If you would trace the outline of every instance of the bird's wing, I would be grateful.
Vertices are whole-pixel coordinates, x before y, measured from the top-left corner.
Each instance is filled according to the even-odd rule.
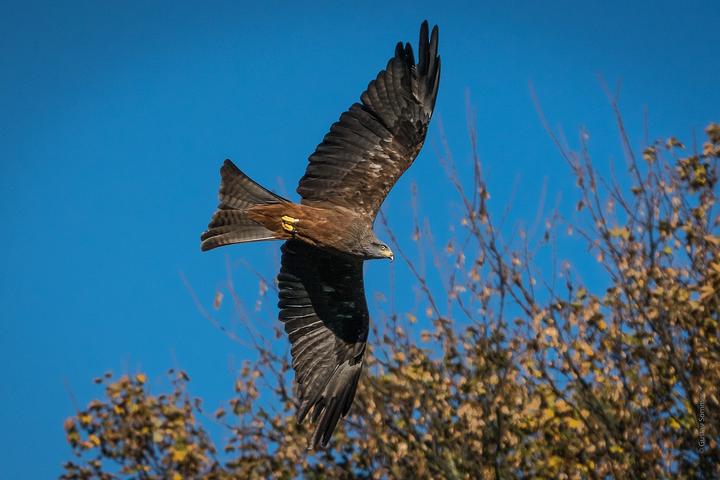
[[[421,24],[418,61],[416,65],[411,44],[397,43],[394,57],[390,59],[385,70],[381,71],[361,96],[361,103],[356,103],[343,113],[309,159],[309,164],[296,189],[306,204],[320,202],[340,205],[365,214],[374,219],[388,192],[414,160],[422,147],[435,104],[440,74],[440,58],[437,54],[438,44],[438,28],[434,27],[429,37],[427,20]]]
[[[369,316],[364,293],[362,261],[342,258],[297,240],[289,240],[282,247],[282,265],[278,278],[280,319],[284,324],[291,343],[292,365],[296,374],[296,393],[299,400],[298,423],[310,412],[315,429],[310,446],[326,445],[340,417],[347,414],[352,403],[362,368],[369,324]]]

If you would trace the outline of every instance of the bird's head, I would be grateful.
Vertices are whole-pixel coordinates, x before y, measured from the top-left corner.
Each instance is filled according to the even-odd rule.
[[[393,252],[391,250],[386,244],[378,240],[373,240],[369,245],[366,251],[367,258],[372,259],[377,259],[388,258],[392,261],[394,258]]]
[[[349,225],[349,234],[354,237],[352,250],[354,255],[361,257],[366,260],[388,258],[392,261],[394,258],[393,253],[388,245],[378,239],[370,225],[359,225]],[[352,227],[358,227],[355,229]]]

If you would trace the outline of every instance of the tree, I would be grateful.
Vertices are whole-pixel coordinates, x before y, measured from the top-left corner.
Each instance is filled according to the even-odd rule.
[[[235,397],[212,415],[232,433],[221,454],[198,420],[203,405],[187,392],[188,375],[171,370],[172,388],[162,395],[148,391],[145,374],[98,378],[106,394],[66,421],[65,429],[75,457],[65,464],[63,478],[391,478],[608,478],[720,477],[720,451],[718,447],[720,364],[720,217],[716,206],[720,149],[720,124],[709,124],[701,151],[692,151],[674,138],[653,143],[636,155],[630,146],[617,106],[613,101],[628,167],[627,177],[606,179],[596,172],[583,134],[575,151],[564,145],[548,130],[577,179],[578,199],[574,219],[553,215],[537,239],[523,233],[515,241],[505,241],[486,203],[488,195],[477,156],[470,190],[458,179],[447,151],[449,177],[465,207],[459,235],[436,258],[445,265],[444,291],[436,292],[392,236],[393,247],[414,275],[427,307],[427,328],[418,335],[408,333],[418,320],[412,314],[393,313],[386,324],[375,324],[365,370],[353,408],[326,451],[307,452],[308,427],[296,424],[288,360],[257,341],[258,361],[245,364],[237,380]],[[601,288],[579,281],[582,265],[556,264],[552,252],[562,231],[578,235],[587,243],[588,261],[600,265],[607,283]],[[259,401],[260,381],[273,387],[275,399]],[[415,241],[428,242],[429,230],[417,226]],[[554,275],[543,275],[540,265],[549,260]],[[559,273],[564,285],[555,285]]]

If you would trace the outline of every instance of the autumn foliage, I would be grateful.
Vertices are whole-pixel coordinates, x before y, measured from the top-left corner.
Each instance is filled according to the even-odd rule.
[[[720,478],[720,451],[718,447],[720,366],[720,218],[717,207],[720,124],[711,124],[700,147],[685,146],[674,138],[656,142],[636,153],[631,147],[618,112],[618,127],[627,165],[610,175],[599,175],[582,133],[577,148],[570,148],[549,132],[576,178],[577,196],[573,216],[552,212],[534,235],[521,231],[510,241],[504,240],[495,214],[486,207],[489,196],[477,157],[470,182],[458,180],[449,150],[442,155],[464,208],[455,239],[435,253],[444,289],[434,288],[407,252],[406,242],[393,241],[392,248],[407,264],[423,297],[422,320],[407,312],[392,312],[382,321],[375,319],[366,369],[353,408],[326,451],[307,452],[308,426],[296,424],[289,359],[256,341],[257,361],[247,362],[237,378],[235,398],[209,413],[188,391],[186,374],[173,370],[168,393],[150,391],[144,374],[99,378],[106,394],[66,421],[65,428],[74,457],[64,465],[64,478],[436,478]],[[586,244],[586,259],[571,264],[557,260],[558,238],[569,234]],[[226,429],[226,443],[213,443],[199,419],[211,417]],[[584,285],[582,272],[590,265],[601,272],[602,280]],[[428,226],[417,224],[415,242],[432,242]]]

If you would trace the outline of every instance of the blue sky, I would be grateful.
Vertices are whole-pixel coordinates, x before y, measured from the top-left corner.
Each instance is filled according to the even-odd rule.
[[[157,380],[168,367],[181,366],[192,376],[192,390],[212,408],[231,394],[235,368],[247,353],[199,315],[181,279],[181,271],[206,306],[225,279],[225,262],[247,262],[268,278],[275,276],[279,243],[244,245],[201,254],[198,238],[215,206],[219,165],[229,157],[259,182],[292,198],[308,157],[334,120],[353,102],[390,56],[397,40],[417,42],[419,23],[426,18],[440,26],[443,69],[435,120],[423,152],[386,201],[386,212],[401,241],[409,244],[410,182],[417,182],[423,210],[443,239],[459,210],[435,153],[440,150],[439,119],[443,124],[461,172],[470,172],[466,119],[467,91],[478,116],[479,146],[492,195],[491,208],[500,213],[516,184],[514,219],[532,220],[544,178],[553,197],[574,198],[572,178],[540,125],[527,85],[532,81],[549,121],[575,139],[580,125],[589,129],[592,149],[601,167],[620,155],[611,112],[597,78],[600,73],[609,83],[622,82],[622,105],[635,146],[643,146],[643,112],[647,111],[650,138],[674,135],[691,141],[710,120],[720,120],[720,65],[716,62],[719,13],[715,2],[483,2],[367,2],[353,9],[329,2],[303,6],[269,2],[214,2],[209,6],[193,2],[3,2],[0,6],[0,263],[1,449],[3,478],[51,478],[69,456],[61,424],[74,411],[72,395],[81,406],[100,393],[91,378],[109,370],[120,373],[144,370]],[[384,290],[390,270],[401,285],[411,282],[402,263],[374,262],[368,269],[368,293]],[[259,287],[255,276],[240,267],[233,279],[251,311]],[[275,299],[270,297],[258,317],[272,325]],[[396,287],[398,296],[411,289]]]

